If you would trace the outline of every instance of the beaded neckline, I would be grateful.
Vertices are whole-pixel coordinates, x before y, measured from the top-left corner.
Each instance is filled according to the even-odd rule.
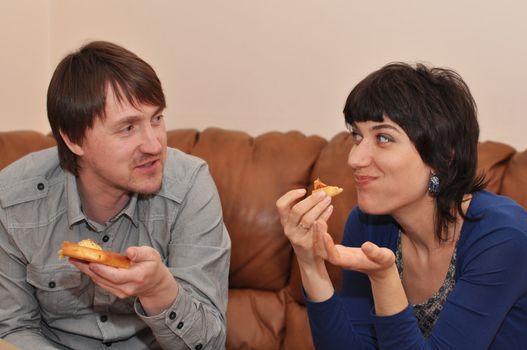
[[[457,253],[457,244],[456,242],[450,263],[448,271],[441,287],[429,299],[422,303],[413,305],[414,313],[417,319],[419,328],[425,337],[429,337],[437,320],[445,302],[448,296],[455,286],[456,259]],[[396,265],[398,269],[399,275],[402,281],[403,268],[404,268],[403,264],[401,240],[401,230],[399,230],[396,254]]]

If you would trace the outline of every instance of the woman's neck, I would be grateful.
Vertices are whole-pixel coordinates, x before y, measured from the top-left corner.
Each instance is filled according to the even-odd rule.
[[[431,196],[429,200],[425,200],[420,204],[418,208],[406,208],[406,210],[401,210],[392,215],[399,224],[404,235],[416,249],[431,252],[436,250],[444,246],[449,246],[459,238],[460,233],[464,220],[461,214],[457,210],[457,208],[453,208],[457,214],[455,222],[448,223],[446,232],[442,232],[443,239],[439,239],[436,233],[436,225],[437,219],[435,215],[436,211],[436,202]],[[470,194],[465,196],[461,206],[463,213],[467,213],[471,198]]]

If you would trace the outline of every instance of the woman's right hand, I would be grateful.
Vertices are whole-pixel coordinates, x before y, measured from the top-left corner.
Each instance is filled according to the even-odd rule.
[[[291,243],[297,257],[300,263],[312,264],[317,260],[321,259],[314,253],[314,247],[316,238],[313,228],[313,223],[318,220],[327,221],[331,215],[333,208],[330,197],[321,190],[300,200],[306,193],[306,189],[296,189],[288,192],[277,200],[276,205],[280,216],[280,220],[285,234]]]

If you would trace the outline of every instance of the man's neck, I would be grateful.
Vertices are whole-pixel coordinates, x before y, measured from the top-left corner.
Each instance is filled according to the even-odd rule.
[[[84,185],[80,176],[77,180],[77,185],[83,213],[90,219],[100,224],[104,224],[120,212],[127,204],[130,198],[130,193],[116,188],[103,188],[96,186],[88,186]]]

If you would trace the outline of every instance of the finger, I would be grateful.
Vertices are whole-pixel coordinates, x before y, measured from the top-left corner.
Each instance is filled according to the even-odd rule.
[[[296,189],[289,191],[281,197],[276,201],[276,206],[280,214],[286,214],[289,212],[290,208],[295,201],[302,197],[306,194],[306,190],[304,189]]]
[[[77,259],[69,257],[68,260],[69,262],[82,272],[87,274],[90,272],[89,269],[89,262],[84,261]]]
[[[122,298],[134,295],[137,296],[140,290],[143,288],[141,284],[144,274],[140,269],[138,264],[128,269],[120,269],[106,266],[101,264],[91,263],[90,266],[90,273],[89,275],[93,282],[105,289],[109,291],[117,297]]]
[[[82,272],[86,274],[95,284],[119,298],[125,298],[132,295],[131,293],[127,293],[123,290],[126,283],[126,281],[119,278],[115,276],[111,278],[111,272],[117,270],[123,270],[95,263],[90,263],[69,257],[69,261]],[[110,277],[104,277],[109,273]],[[109,271],[104,272],[107,268]]]
[[[124,298],[134,295],[125,292],[119,287],[113,284],[107,282],[103,280],[94,280],[93,282],[99,286],[101,288],[109,292],[119,298]]]
[[[69,259],[71,264],[78,268],[82,272],[91,278],[94,282],[98,284],[103,283],[109,283],[110,280],[103,275],[98,267],[100,266],[104,269],[105,266],[99,264],[87,262],[72,258]],[[115,279],[112,279],[113,283],[116,283]]]
[[[103,280],[110,284],[115,285],[122,285],[140,280],[144,274],[142,272],[138,265],[133,265],[127,269],[114,267],[96,263],[92,263],[88,264],[89,270],[87,273],[92,279]]]
[[[330,205],[324,210],[317,220],[321,220],[322,221],[327,222],[327,221],[330,217],[333,212],[333,205]],[[326,229],[327,231],[327,228]]]
[[[306,227],[310,227],[315,220],[317,220],[330,204],[332,199],[323,191],[319,191],[294,205],[291,210],[291,220],[293,224],[298,224],[302,223],[302,226]]]

